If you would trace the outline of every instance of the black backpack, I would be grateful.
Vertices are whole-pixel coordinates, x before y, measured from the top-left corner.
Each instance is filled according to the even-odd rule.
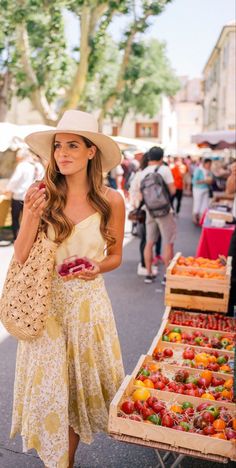
[[[170,212],[171,206],[171,199],[169,190],[162,176],[158,172],[159,166],[155,171],[146,175],[141,182],[141,187],[140,187],[143,197],[144,202],[150,214],[153,218],[157,218],[166,216]]]

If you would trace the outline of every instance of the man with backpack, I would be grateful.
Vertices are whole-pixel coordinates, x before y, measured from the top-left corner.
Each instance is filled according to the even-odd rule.
[[[153,283],[153,278],[152,271],[153,247],[161,233],[162,238],[164,266],[167,267],[174,254],[173,249],[176,233],[176,225],[171,204],[171,198],[175,193],[175,188],[173,176],[169,167],[163,164],[163,159],[164,153],[162,148],[154,146],[149,151],[149,159],[148,166],[142,171],[140,188],[146,208],[147,213],[146,218],[146,232],[147,240],[144,252],[145,263],[148,273],[145,279],[145,283]],[[162,282],[165,285],[165,276]]]

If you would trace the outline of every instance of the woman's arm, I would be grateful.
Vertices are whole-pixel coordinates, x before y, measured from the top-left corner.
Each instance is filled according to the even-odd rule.
[[[111,219],[108,226],[111,235],[115,237],[116,243],[112,246],[111,246],[105,259],[100,262],[95,262],[90,260],[94,266],[93,270],[85,270],[81,272],[75,274],[74,276],[84,280],[94,280],[98,274],[107,272],[115,269],[120,266],[122,259],[123,240],[124,236],[125,214],[125,206],[123,198],[120,193],[113,189],[109,188],[107,197],[110,204],[112,212]]]
[[[103,273],[110,271],[120,266],[122,259],[123,241],[124,237],[125,215],[125,206],[123,198],[120,193],[112,189],[109,189],[108,194],[108,200],[110,203],[112,212],[111,219],[108,226],[111,235],[115,237],[116,243],[112,246],[110,248],[106,257],[103,261],[98,263],[100,268],[100,272]]]
[[[24,204],[23,214],[20,229],[16,240],[14,243],[15,258],[20,264],[24,264],[27,259],[35,239],[38,229],[40,221],[41,216],[45,205],[45,188],[39,189],[37,185],[33,184],[29,189],[26,194]]]

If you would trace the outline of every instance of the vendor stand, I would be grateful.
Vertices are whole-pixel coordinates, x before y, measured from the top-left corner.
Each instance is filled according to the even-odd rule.
[[[113,438],[125,442],[142,445],[155,449],[159,462],[157,466],[165,467],[168,458],[168,466],[174,467],[179,466],[182,459],[187,456],[223,463],[236,460],[236,417],[233,388],[234,346],[236,334],[235,320],[215,312],[220,310],[226,313],[228,296],[224,296],[221,301],[204,302],[207,313],[201,313],[203,299],[196,290],[204,289],[206,298],[211,283],[210,292],[215,293],[217,280],[220,284],[222,291],[229,282],[231,258],[224,264],[219,260],[204,259],[207,266],[201,263],[203,259],[185,258],[178,253],[167,270],[167,291],[176,286],[178,277],[182,277],[182,291],[186,285],[186,298],[196,296],[194,304],[198,312],[189,309],[186,300],[182,311],[175,303],[166,308],[159,331],[155,337],[147,355],[141,356],[132,374],[126,377],[111,404],[109,416],[109,433]],[[194,274],[199,287],[194,289],[191,295],[190,290]],[[166,298],[175,302],[176,298],[167,292]],[[169,466],[169,456],[175,458]],[[184,354],[189,353],[189,360]],[[205,421],[209,416],[210,422]]]
[[[216,259],[220,255],[228,256],[228,254],[231,238],[235,228],[235,226],[232,214],[232,207],[229,200],[222,200],[221,201],[212,203],[208,210],[206,210],[200,223],[202,227],[201,233],[196,251],[196,257],[203,257],[211,259]]]

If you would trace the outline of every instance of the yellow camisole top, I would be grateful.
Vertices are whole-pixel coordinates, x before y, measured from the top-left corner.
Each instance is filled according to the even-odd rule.
[[[102,261],[105,257],[105,241],[101,234],[100,229],[100,222],[101,216],[97,211],[83,220],[79,223],[74,226],[74,229],[69,237],[58,246],[56,253],[56,265],[61,264],[65,258],[74,255],[81,257],[87,257],[92,260],[97,261]],[[54,240],[55,236],[52,226],[49,226],[48,231],[48,237],[52,240]]]

